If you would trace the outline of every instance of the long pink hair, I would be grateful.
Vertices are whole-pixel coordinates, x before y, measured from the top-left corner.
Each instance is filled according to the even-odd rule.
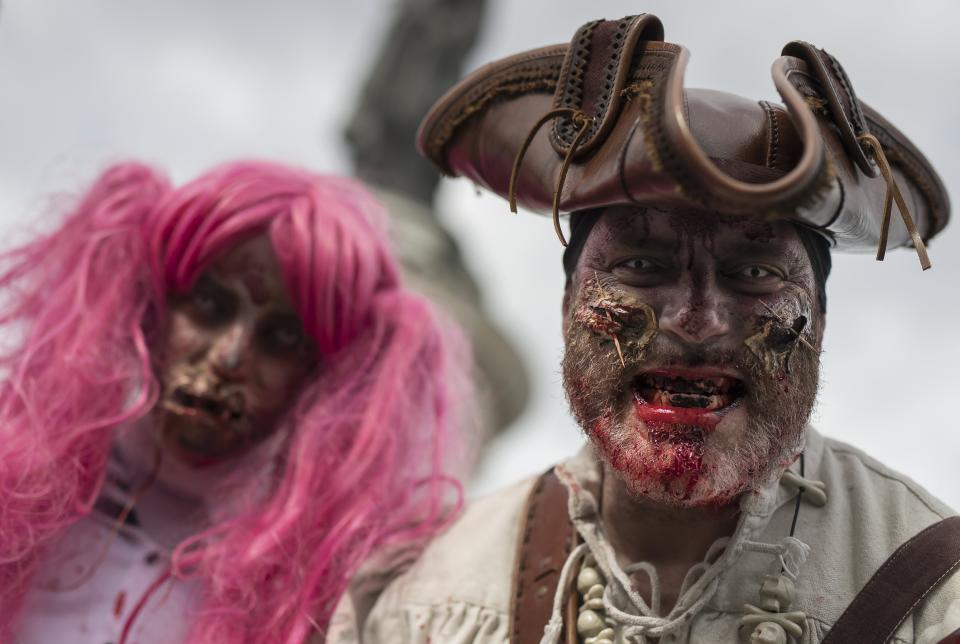
[[[203,582],[204,604],[192,618],[191,642],[299,642],[328,624],[334,605],[363,561],[378,550],[419,544],[441,529],[459,507],[459,486],[445,472],[464,367],[462,342],[423,299],[402,288],[385,234],[382,207],[355,181],[262,162],[227,163],[177,190],[149,166],[123,162],[104,172],[55,231],[0,256],[0,327],[10,340],[0,359],[4,381],[0,388],[0,640],[11,636],[22,599],[45,549],[65,528],[90,512],[101,488],[115,428],[146,416],[159,397],[150,350],[165,316],[166,295],[186,290],[215,256],[253,235],[265,232],[270,237],[291,298],[318,350],[321,367],[303,389],[282,424],[283,437],[267,477],[255,476],[231,498],[247,500],[180,545],[174,554],[171,576],[194,575]]]

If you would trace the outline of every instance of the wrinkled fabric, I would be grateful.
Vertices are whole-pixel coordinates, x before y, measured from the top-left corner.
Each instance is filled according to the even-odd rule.
[[[70,528],[56,547],[45,558],[26,600],[23,619],[13,644],[45,644],[65,642],[100,644],[117,642],[134,608],[151,585],[169,566],[171,553],[140,530],[127,525],[116,535],[112,519],[93,513]],[[185,641],[188,625],[187,615],[198,596],[198,590],[192,581],[175,580],[167,582],[152,595],[131,627],[129,644],[168,644]],[[71,586],[83,579],[83,583],[65,590],[53,590],[58,587]]]
[[[418,561],[384,590],[367,618],[354,621],[349,632],[340,631],[335,642],[372,644],[439,643],[503,644],[509,641],[508,632],[515,550],[524,504],[535,479],[530,479],[473,502],[460,519],[426,549]],[[829,499],[825,508],[802,502],[795,536],[810,546],[810,552],[796,579],[797,595],[791,610],[803,610],[807,616],[804,634],[797,644],[817,644],[860,589],[893,551],[924,527],[956,513],[906,477],[892,471],[855,448],[826,438],[809,428],[805,453],[805,477],[825,482]],[[718,586],[687,628],[662,638],[660,642],[702,644],[721,642],[749,642],[750,631],[738,627],[745,603],[757,603],[762,575],[778,571],[780,562],[768,553],[742,550],[731,567],[720,575]],[[954,572],[920,604],[898,629],[891,641],[925,644],[960,627],[960,573]],[[789,533],[796,495],[774,481],[742,500],[741,506],[750,541],[780,543]],[[572,491],[570,509],[582,521],[590,521],[590,508],[595,506],[601,471],[592,449],[588,446],[561,466],[561,477]],[[349,610],[348,598],[338,610],[338,616]],[[626,644],[621,628],[616,643]]]
[[[129,620],[137,604],[156,580],[168,570],[173,546],[179,539],[167,544],[160,535],[174,534],[166,527],[190,525],[192,516],[197,512],[195,505],[155,485],[152,495],[141,497],[126,522],[117,527],[114,516],[129,500],[135,470],[115,452],[109,460],[106,478],[95,510],[71,526],[44,556],[26,597],[23,615],[12,644],[88,643],[99,644],[119,642],[124,628],[129,621],[128,644],[171,644],[185,640],[189,626],[188,615],[202,594],[196,580],[169,579],[150,596],[134,621]]]

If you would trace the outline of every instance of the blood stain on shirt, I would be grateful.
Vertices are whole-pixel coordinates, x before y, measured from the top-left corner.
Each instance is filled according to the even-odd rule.
[[[113,611],[115,617],[119,618],[122,614],[124,606],[125,600],[125,591],[120,591],[116,596],[114,603]]]

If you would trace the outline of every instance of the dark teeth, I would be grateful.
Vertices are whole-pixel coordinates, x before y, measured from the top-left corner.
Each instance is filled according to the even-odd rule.
[[[643,399],[653,404],[692,408],[717,409],[730,405],[744,393],[743,383],[733,378],[725,377],[691,379],[650,374],[644,374],[639,377],[636,383],[637,390]]]
[[[194,406],[194,397],[182,389],[178,389],[174,391],[172,397],[174,402],[181,405],[186,406]]]
[[[674,378],[662,376],[641,376],[641,385],[647,387],[671,392],[701,395],[714,395],[725,394],[735,386],[735,381],[728,378],[715,378],[696,379]]]
[[[680,394],[674,394],[670,396],[671,405],[677,407],[684,407],[705,408],[709,406],[711,401],[711,397],[707,396]]]
[[[236,393],[224,402],[215,399],[193,395],[182,388],[177,388],[171,396],[173,402],[183,407],[200,410],[213,417],[233,421],[240,420],[244,415],[244,400],[242,394]]]
[[[226,410],[228,411],[230,419],[234,421],[239,420],[244,415],[245,401],[244,395],[239,392],[235,392],[228,397],[226,401]]]

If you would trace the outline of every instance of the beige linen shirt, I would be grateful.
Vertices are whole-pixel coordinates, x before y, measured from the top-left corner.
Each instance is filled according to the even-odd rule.
[[[368,615],[358,614],[348,596],[341,604],[328,633],[328,641],[337,644],[501,644],[507,642],[515,550],[522,511],[535,478],[472,502],[457,523],[428,546],[418,561],[384,590]],[[805,477],[825,482],[829,501],[823,508],[802,502],[795,535],[811,549],[796,578],[797,596],[790,610],[801,610],[808,616],[799,644],[819,643],[861,587],[897,547],[928,525],[955,513],[911,480],[892,471],[855,448],[823,437],[809,428],[805,453]],[[744,603],[758,604],[761,579],[780,565],[770,554],[736,549],[720,576],[710,599],[682,629],[660,639],[661,643],[749,642],[750,629],[739,628]],[[960,574],[954,573],[927,597],[896,631],[891,642],[935,643],[960,626]],[[778,542],[788,535],[795,505],[795,494],[775,481],[742,501],[740,529],[747,539],[758,542]],[[594,520],[601,468],[588,445],[573,458],[559,466],[558,473],[571,492],[570,510],[588,523]],[[617,629],[617,644],[627,644],[621,629]]]

